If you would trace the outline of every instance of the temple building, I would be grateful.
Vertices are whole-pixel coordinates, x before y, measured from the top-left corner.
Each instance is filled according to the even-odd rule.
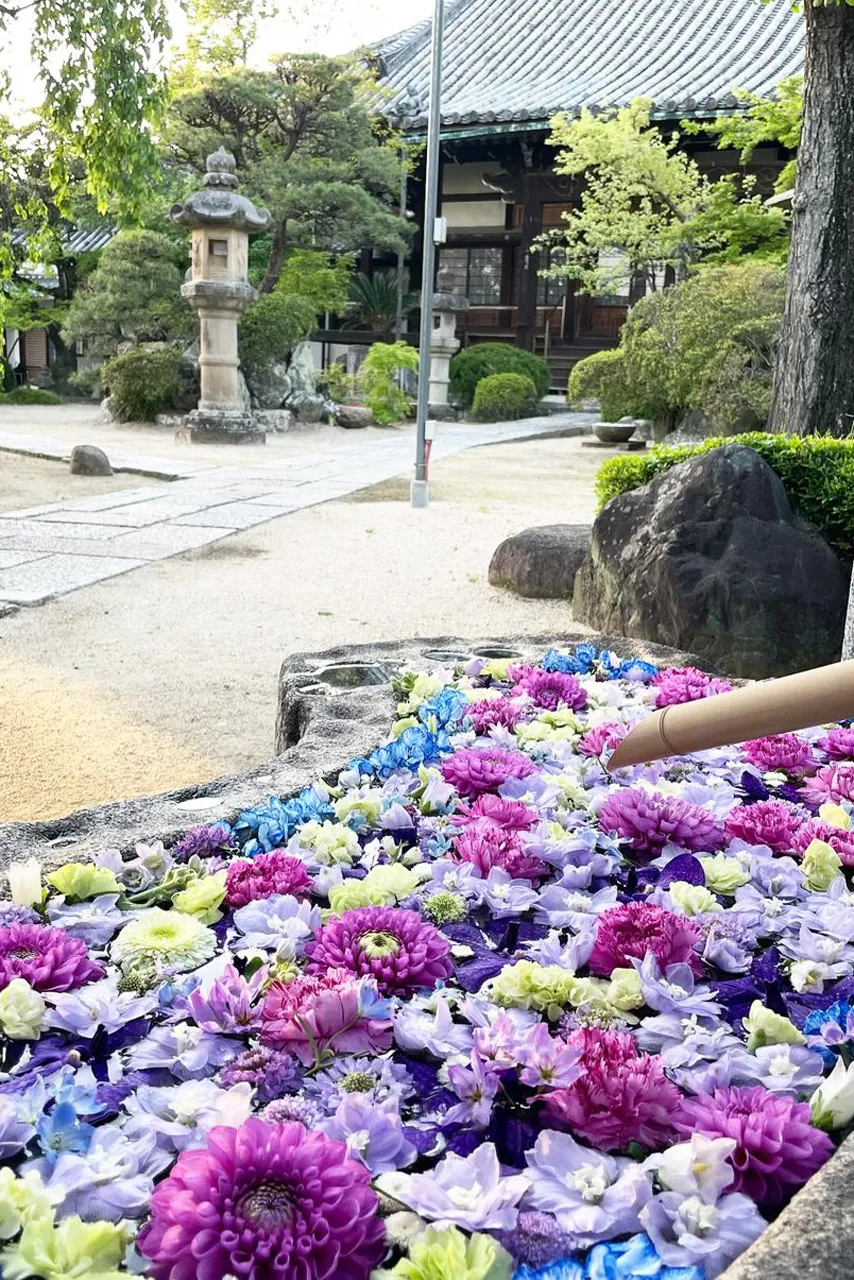
[[[556,113],[625,105],[638,98],[651,99],[653,120],[670,133],[685,119],[708,120],[738,109],[737,91],[769,96],[782,79],[803,73],[804,56],[803,16],[784,4],[764,4],[747,0],[551,0],[446,0],[442,105],[441,216],[447,220],[447,242],[438,253],[438,266],[452,272],[455,291],[467,295],[472,305],[465,319],[464,341],[509,340],[548,357],[555,387],[563,389],[571,364],[591,351],[615,344],[634,291],[629,278],[615,294],[596,298],[577,293],[572,281],[542,278],[543,254],[533,246],[543,230],[560,225],[562,214],[578,200],[583,180],[554,173],[555,150],[548,145],[549,121]],[[373,47],[384,97],[383,108],[411,141],[426,136],[432,23],[428,19]],[[680,144],[712,178],[740,168],[738,154],[716,149],[714,138],[685,134]],[[768,196],[788,152],[768,145],[756,150],[749,167]],[[411,184],[410,206],[423,224],[423,171]],[[419,279],[418,246],[410,264],[414,283]]]

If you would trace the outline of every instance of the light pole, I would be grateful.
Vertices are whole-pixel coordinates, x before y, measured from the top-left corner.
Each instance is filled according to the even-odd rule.
[[[411,502],[413,507],[426,507],[429,502],[427,475],[427,421],[429,405],[429,377],[435,261],[435,227],[438,198],[440,153],[442,52],[444,13],[444,0],[435,0],[432,29],[431,72],[428,125],[425,206],[423,232],[423,260],[419,351],[420,355],[416,422],[417,434],[415,477],[411,484]]]

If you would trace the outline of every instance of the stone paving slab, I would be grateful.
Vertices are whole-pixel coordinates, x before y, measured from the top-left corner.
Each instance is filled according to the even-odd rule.
[[[114,471],[169,480],[176,480],[199,474],[212,469],[210,462],[194,462],[111,449],[109,455],[111,465]],[[70,461],[71,448],[66,442],[48,436],[17,434],[0,437],[0,452],[8,452],[53,460]]]
[[[4,521],[0,526],[0,536],[7,546],[12,539],[24,537],[30,534],[49,533],[71,539],[96,540],[115,537],[130,526],[112,528],[108,526],[74,520],[69,522],[52,519],[54,512],[51,516],[43,519],[33,518]]]
[[[47,599],[102,580],[141,566],[145,561],[112,557],[94,557],[61,554],[47,556],[37,560],[0,571],[0,600],[18,604],[37,604]]]
[[[259,503],[240,502],[211,507],[204,511],[179,517],[173,522],[179,527],[209,525],[214,522],[235,531],[250,528],[288,514],[294,510],[293,506],[281,507],[265,506]]]
[[[9,568],[38,559],[45,553],[40,550],[28,549],[21,546],[4,548],[0,544],[0,569]]]

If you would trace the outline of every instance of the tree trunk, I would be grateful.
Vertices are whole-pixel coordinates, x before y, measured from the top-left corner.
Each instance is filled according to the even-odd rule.
[[[280,277],[284,263],[286,244],[286,236],[284,224],[277,221],[274,229],[271,249],[264,276],[259,286],[259,292],[263,294],[272,292],[276,286]]]
[[[799,156],[786,304],[777,360],[770,430],[802,435],[814,432],[848,433],[854,423],[854,140],[854,9],[845,3],[822,5],[805,0],[806,35],[805,114]]]

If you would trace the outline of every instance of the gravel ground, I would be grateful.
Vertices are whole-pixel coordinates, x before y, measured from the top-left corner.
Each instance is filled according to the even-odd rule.
[[[87,804],[174,787],[248,769],[272,753],[277,670],[286,654],[344,644],[444,633],[560,633],[571,624],[569,606],[560,601],[525,601],[489,586],[486,575],[492,551],[503,538],[532,524],[589,521],[594,514],[593,479],[605,453],[581,448],[578,439],[553,439],[477,449],[442,461],[432,470],[432,505],[416,512],[401,497],[408,493],[408,476],[362,493],[356,499],[305,510],[207,548],[142,569],[0,620],[0,724],[10,730],[0,735],[0,819],[56,817]]]
[[[68,464],[0,451],[0,512],[99,495],[113,491],[158,485],[158,481],[129,474],[115,474],[109,477],[96,477],[71,475]],[[169,483],[164,481],[163,485],[165,491]]]

